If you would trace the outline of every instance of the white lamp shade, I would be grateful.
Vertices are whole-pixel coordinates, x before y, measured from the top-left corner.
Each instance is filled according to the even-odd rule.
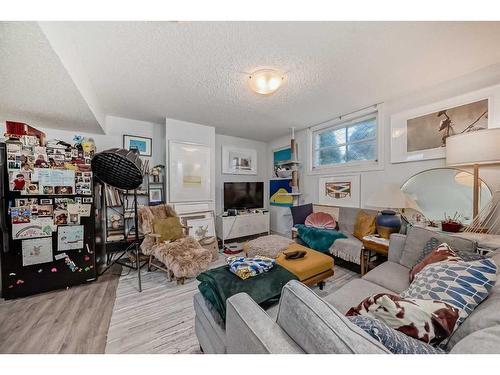
[[[366,207],[367,206],[380,209],[396,209],[411,208],[419,210],[419,208],[415,201],[401,190],[399,185],[395,184],[389,184],[379,188],[375,193],[370,196],[366,203]]]
[[[491,164],[500,163],[500,128],[494,128],[492,129],[480,130],[451,136],[446,139],[446,163],[450,166],[464,166],[478,164]]]

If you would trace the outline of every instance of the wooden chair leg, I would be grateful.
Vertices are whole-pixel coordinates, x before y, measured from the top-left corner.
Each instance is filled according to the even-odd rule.
[[[147,267],[148,272],[151,272],[151,268],[152,260],[153,256],[151,255],[149,256],[148,265],[148,269]]]

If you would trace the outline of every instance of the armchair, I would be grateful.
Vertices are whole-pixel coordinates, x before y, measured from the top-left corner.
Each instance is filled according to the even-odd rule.
[[[154,206],[145,206],[140,208],[139,213],[139,225],[140,229],[144,235],[144,240],[141,245],[141,250],[144,254],[149,256],[148,270],[157,269],[168,273],[169,280],[175,278],[178,284],[183,284],[186,278],[195,277],[200,273],[207,269],[212,259],[212,255],[210,251],[202,247],[198,241],[192,237],[187,235],[187,227],[181,225],[183,230],[182,237],[172,241],[161,241],[162,233],[156,233],[154,229],[155,219],[161,219],[173,217],[178,218],[174,209],[165,204]]]

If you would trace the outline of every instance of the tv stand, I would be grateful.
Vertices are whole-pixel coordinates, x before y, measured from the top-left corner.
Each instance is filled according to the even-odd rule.
[[[270,234],[270,216],[269,212],[257,212],[255,213],[249,213],[232,216],[219,215],[216,219],[216,227],[217,235],[222,241],[223,249],[226,240],[236,239],[238,238],[265,233]]]

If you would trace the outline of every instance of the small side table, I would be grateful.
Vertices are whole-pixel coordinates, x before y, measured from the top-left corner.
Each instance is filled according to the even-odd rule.
[[[361,252],[361,275],[364,275],[368,270],[368,265],[370,257],[371,251],[381,255],[388,256],[389,244],[389,240],[384,239],[380,237],[370,236],[365,236],[362,241],[363,245]]]

